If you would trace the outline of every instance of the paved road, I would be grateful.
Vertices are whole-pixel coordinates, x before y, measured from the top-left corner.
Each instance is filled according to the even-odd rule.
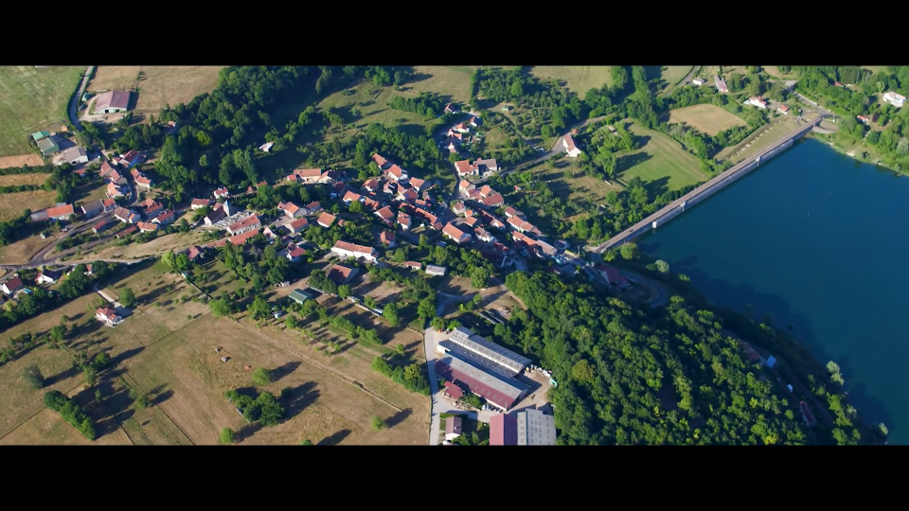
[[[95,69],[95,66],[89,66],[86,71],[77,89],[71,99],[68,108],[68,117],[75,130],[81,131],[82,129],[77,113],[80,99],[86,88],[89,80]]]
[[[680,207],[682,203],[698,198],[703,194],[712,194],[739,176],[740,172],[758,158],[774,150],[818,124],[823,118],[818,117],[795,130],[787,136],[782,138],[759,152],[720,174],[688,193],[640,221],[630,228],[598,246],[592,247],[588,246],[585,250],[597,253],[602,253],[616,246],[631,240],[649,230],[654,221],[658,221]]]

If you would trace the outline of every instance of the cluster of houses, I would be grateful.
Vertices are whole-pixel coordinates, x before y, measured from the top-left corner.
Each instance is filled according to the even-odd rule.
[[[129,171],[137,187],[143,187],[149,190],[154,183],[135,167],[142,160],[142,155],[135,150],[131,150],[123,155],[111,157],[110,161],[105,161],[101,164],[100,175],[107,183],[106,196],[112,199],[124,196],[129,191],[127,178],[122,174],[126,171]]]
[[[137,231],[144,232],[153,232],[174,222],[176,215],[172,210],[167,210],[161,203],[149,198],[137,205],[141,208],[139,211],[124,207],[117,207],[114,211],[114,216],[118,221],[131,225],[126,229],[116,234],[119,238]]]
[[[56,133],[52,133],[42,130],[32,134],[31,137],[38,149],[44,157],[50,157],[61,152],[60,144],[62,140],[57,137]],[[71,165],[77,165],[87,163],[89,160],[86,150],[82,147],[72,146],[72,143],[67,141],[67,144],[71,146],[62,150],[62,154],[57,158],[55,158],[55,164],[60,165],[67,163]]]
[[[453,154],[458,154],[461,145],[470,134],[472,128],[478,128],[482,123],[481,117],[473,116],[468,120],[458,124],[449,129],[442,144]],[[445,113],[455,113],[457,110],[453,104],[450,104],[445,107]]]

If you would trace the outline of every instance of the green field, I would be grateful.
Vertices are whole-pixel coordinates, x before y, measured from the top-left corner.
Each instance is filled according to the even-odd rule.
[[[673,190],[680,189],[686,186],[706,181],[709,177],[700,169],[700,163],[696,158],[685,151],[678,142],[663,134],[632,123],[629,127],[629,131],[637,137],[645,137],[646,141],[640,149],[618,156],[617,168],[621,171],[621,179],[627,182],[634,177],[640,177],[644,182],[653,184],[663,190]]]
[[[660,76],[662,80],[666,82],[667,88],[672,88],[688,74],[692,70],[693,66],[663,66]]]
[[[423,92],[431,92],[439,94],[451,101],[467,103],[469,99],[470,80],[475,67],[437,66],[414,66],[414,77],[402,86],[403,89],[418,93]]]
[[[542,80],[557,80],[565,82],[568,89],[583,98],[586,92],[592,88],[600,88],[605,84],[611,85],[612,81],[611,74],[611,66],[534,66],[531,71],[533,75]]]
[[[50,131],[57,131],[66,119],[66,110],[68,102],[77,87],[86,66],[54,66],[37,69],[33,66],[0,66],[0,156],[27,154],[32,151],[27,139],[32,132],[53,127]]]

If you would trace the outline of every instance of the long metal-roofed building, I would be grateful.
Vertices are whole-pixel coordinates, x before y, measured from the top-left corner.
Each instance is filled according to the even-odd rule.
[[[514,377],[520,374],[527,366],[531,364],[531,360],[497,344],[493,343],[465,328],[460,326],[451,332],[448,340],[468,351],[476,354],[494,363],[511,372],[510,376]]]
[[[529,390],[527,386],[517,380],[498,377],[491,373],[483,370],[455,356],[449,355],[436,360],[436,371],[438,375],[446,380],[455,382],[470,392],[486,399],[489,403],[505,410],[509,410],[523,398]]]
[[[514,378],[514,374],[511,370],[496,363],[491,360],[476,353],[468,350],[450,340],[446,340],[438,343],[438,351],[439,351],[466,362],[484,371],[492,374],[501,378],[510,379]]]

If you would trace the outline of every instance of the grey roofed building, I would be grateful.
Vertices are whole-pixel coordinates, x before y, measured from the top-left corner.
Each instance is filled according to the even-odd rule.
[[[130,97],[130,92],[126,91],[108,91],[98,95],[95,99],[92,113],[114,113],[127,110],[129,105]]]
[[[70,147],[63,152],[63,161],[73,164],[84,163],[88,161],[87,153],[84,148],[80,147]]]
[[[513,378],[515,375],[513,371],[485,357],[466,349],[450,340],[444,340],[437,345],[449,355],[469,363],[487,372],[494,373],[494,375],[504,378]]]
[[[41,153],[45,156],[59,152],[59,146],[51,135],[38,141],[37,146]]]
[[[469,388],[470,392],[477,394],[497,405],[508,409],[526,394],[528,387],[515,379],[498,377],[454,356],[447,356],[437,360],[437,370],[439,363],[446,365],[455,371],[450,375],[455,380],[465,383]],[[437,371],[445,377],[444,371]]]
[[[459,325],[449,336],[450,340],[468,350],[486,358],[512,371],[514,375],[520,374],[531,362],[531,360],[497,344],[493,343],[463,327]]]
[[[103,204],[101,200],[97,200],[84,204],[81,208],[83,213],[87,216],[93,216],[99,213],[103,210]]]
[[[428,274],[433,275],[437,275],[441,276],[445,275],[446,267],[437,266],[433,265],[427,265],[425,271]]]

